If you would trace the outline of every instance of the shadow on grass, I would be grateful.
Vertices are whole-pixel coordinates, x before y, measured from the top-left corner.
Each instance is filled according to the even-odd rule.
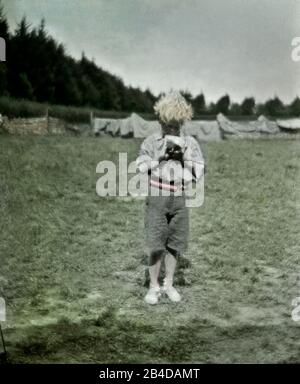
[[[295,363],[300,361],[300,355],[293,343],[294,327],[280,326],[255,326],[245,325],[225,327],[218,327],[207,320],[198,318],[190,320],[186,325],[175,327],[162,326],[156,327],[142,319],[128,320],[117,318],[115,309],[111,307],[106,309],[98,318],[74,324],[63,318],[56,325],[28,327],[22,335],[20,330],[9,330],[8,332],[19,333],[18,342],[14,344],[10,341],[8,345],[10,362],[15,363],[180,363],[184,362],[195,363],[255,363],[265,362],[274,363]]]

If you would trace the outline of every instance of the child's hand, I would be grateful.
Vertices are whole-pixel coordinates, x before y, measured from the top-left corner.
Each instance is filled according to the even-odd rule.
[[[158,160],[160,164],[162,161],[167,161],[171,158],[170,157],[168,153],[163,154],[165,155],[160,156]]]

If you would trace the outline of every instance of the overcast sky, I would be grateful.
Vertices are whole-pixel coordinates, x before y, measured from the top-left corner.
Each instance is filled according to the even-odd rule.
[[[24,14],[35,27],[44,16],[49,32],[59,41],[64,43],[68,53],[77,58],[84,52],[100,66],[121,77],[127,85],[139,86],[143,89],[149,87],[155,94],[171,89],[188,89],[195,95],[203,90],[209,101],[215,100],[225,93],[229,93],[234,101],[239,101],[246,96],[253,95],[260,102],[276,94],[287,102],[291,101],[300,91],[300,62],[293,62],[291,58],[291,41],[296,36],[300,36],[300,0],[52,0],[2,0],[12,29]]]

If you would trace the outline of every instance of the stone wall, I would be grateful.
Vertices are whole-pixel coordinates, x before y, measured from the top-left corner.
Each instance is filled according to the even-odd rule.
[[[77,127],[66,123],[62,120],[55,118],[50,117],[32,118],[17,118],[9,119],[0,115],[1,116],[0,123],[0,132],[5,133],[20,135],[46,135],[50,134],[57,135],[69,133],[75,134],[80,132]]]
[[[48,120],[48,127],[47,127],[49,135],[50,134],[62,134],[66,133],[67,126],[65,122],[62,120],[55,118],[53,118],[49,117]]]

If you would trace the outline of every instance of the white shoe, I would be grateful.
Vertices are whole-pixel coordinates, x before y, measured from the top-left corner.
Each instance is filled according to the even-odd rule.
[[[157,304],[158,302],[158,300],[161,294],[160,289],[159,287],[150,287],[144,299],[146,303],[153,305]]]
[[[162,289],[163,291],[169,298],[172,302],[179,302],[181,299],[181,297],[177,290],[172,286],[164,286]]]

